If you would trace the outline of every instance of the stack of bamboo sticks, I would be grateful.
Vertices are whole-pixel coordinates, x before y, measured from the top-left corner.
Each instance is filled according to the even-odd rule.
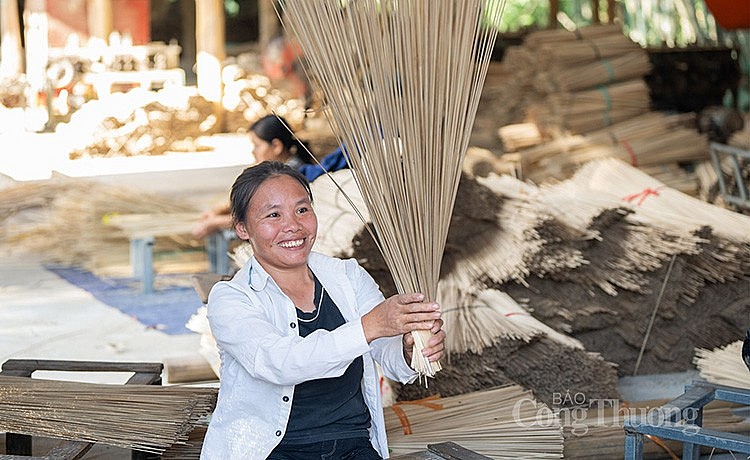
[[[563,439],[559,420],[550,408],[536,401],[531,393],[515,385],[503,387],[468,393],[458,396],[428,399],[419,401],[404,401],[385,409],[386,427],[390,450],[396,455],[409,453],[426,448],[427,444],[446,441],[453,441],[468,449],[493,458],[562,458]]]
[[[103,273],[110,269],[117,273],[128,272],[128,234],[105,222],[109,220],[125,220],[122,214],[174,214],[182,216],[180,226],[189,229],[184,216],[197,215],[195,209],[183,201],[92,181],[68,178],[60,176],[44,182],[34,183],[20,183],[0,190],[0,208],[5,219],[0,239],[18,251],[36,252],[44,257],[46,261],[72,265],[79,265],[96,273]],[[203,243],[176,235],[159,239],[159,245],[165,250],[199,248]],[[138,218],[140,230],[145,230],[149,219]]]
[[[4,402],[0,407],[0,431],[98,443],[160,454],[171,445],[185,443],[188,439],[188,435],[196,425],[203,423],[215,406],[217,394],[216,389],[200,388],[165,387],[150,385],[113,385],[57,381],[16,377],[0,377],[0,398]]]
[[[526,142],[524,131],[503,126],[499,134],[507,154],[502,161],[521,161],[517,169],[523,172],[521,177],[539,183],[552,179],[566,179],[582,164],[595,158],[610,157],[622,159],[656,176],[670,186],[692,195],[700,193],[697,173],[681,168],[682,164],[707,160],[709,155],[707,136],[698,134],[694,120],[680,120],[681,116],[667,117],[650,111],[651,98],[643,77],[651,71],[648,54],[625,35],[617,25],[587,27],[571,32],[558,30],[535,32],[526,37],[522,46],[509,49],[503,62],[506,72],[515,74],[517,81],[509,81],[498,103],[509,107],[524,107],[525,115],[522,124],[533,122],[543,135],[536,147]],[[515,142],[514,133],[521,137]]]
[[[559,92],[553,93],[542,103],[531,104],[527,110],[528,117],[547,132],[563,127],[574,133],[585,133],[613,125],[645,113],[649,110],[650,104],[648,89],[644,81],[639,78],[583,90],[575,92]]]
[[[576,133],[585,133],[649,111],[650,98],[642,77],[650,71],[650,65],[646,52],[624,34],[618,25],[597,26],[580,28],[574,32],[556,30],[535,32],[526,37],[523,46],[510,49],[502,64],[515,72],[519,80],[532,81],[531,85],[521,86],[527,91],[533,91],[539,95],[526,105],[528,118],[538,124],[541,130],[549,135],[563,129]],[[507,93],[508,98],[524,97],[517,87]]]
[[[684,171],[674,175],[668,174],[678,163],[705,160],[708,156],[708,139],[689,126],[694,114],[664,114],[657,112],[649,112],[616,124],[584,135],[564,135],[554,140],[516,152],[512,157],[520,162],[519,169],[524,172],[524,178],[540,184],[550,179],[567,179],[582,165],[593,160],[603,158],[615,158],[649,171],[655,171],[666,166],[660,176],[666,183],[692,195],[697,192],[697,182],[688,180]]]

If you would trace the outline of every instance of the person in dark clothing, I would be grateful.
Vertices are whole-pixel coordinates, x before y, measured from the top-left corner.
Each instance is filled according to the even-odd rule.
[[[268,115],[253,123],[250,127],[250,136],[253,146],[252,153],[257,163],[265,161],[276,161],[284,163],[298,170],[311,182],[325,173],[347,168],[348,165],[344,147],[340,146],[335,150],[323,157],[319,164],[314,160],[305,143],[301,141],[294,135],[285,119],[276,115]],[[193,236],[202,239],[219,230],[232,228],[229,203],[224,202],[202,214],[200,221],[194,228],[192,232]]]

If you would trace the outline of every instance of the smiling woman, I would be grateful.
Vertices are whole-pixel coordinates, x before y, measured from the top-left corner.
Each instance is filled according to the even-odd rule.
[[[385,299],[374,280],[354,259],[342,260],[312,252],[318,228],[309,182],[299,171],[283,163],[266,161],[245,170],[233,184],[230,196],[235,232],[252,246],[253,255],[231,280],[217,283],[208,296],[208,319],[221,356],[219,399],[203,445],[202,459],[246,458],[275,459],[345,458],[372,459],[388,457],[377,364],[387,377],[405,383],[413,381],[419,374],[410,367],[413,344],[412,330],[430,330],[434,335],[422,353],[430,361],[438,361],[443,355],[445,335],[438,306],[420,293],[401,294]]]

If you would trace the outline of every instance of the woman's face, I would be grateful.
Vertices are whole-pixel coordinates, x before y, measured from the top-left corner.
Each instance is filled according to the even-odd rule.
[[[250,199],[247,210],[246,220],[236,224],[236,230],[239,237],[250,242],[256,258],[270,274],[274,271],[306,266],[309,254],[315,241],[317,232],[317,218],[313,210],[310,198],[302,185],[295,179],[287,175],[278,175],[265,180]]]
[[[250,138],[253,145],[253,149],[252,153],[257,163],[264,161],[280,161],[284,162],[286,160],[285,149],[282,142],[278,139],[274,139],[270,142],[262,139],[253,132],[250,133]]]

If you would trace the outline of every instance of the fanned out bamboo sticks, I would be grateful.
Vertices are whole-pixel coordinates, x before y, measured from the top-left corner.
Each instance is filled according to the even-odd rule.
[[[386,428],[390,448],[393,454],[405,454],[426,448],[427,443],[453,441],[468,449],[495,459],[540,458],[562,458],[563,443],[560,420],[546,405],[537,402],[531,393],[515,385],[503,387],[470,393],[458,396],[397,403],[385,409]]]
[[[750,389],[750,372],[742,359],[742,346],[743,342],[740,340],[721,347],[711,350],[700,348],[695,349],[694,363],[699,370],[701,376],[710,382],[740,388]]]
[[[0,431],[97,443],[161,454],[169,446],[187,442],[189,433],[215,408],[217,393],[216,389],[145,385],[114,385],[58,381],[2,376],[0,382]]]
[[[378,243],[392,272],[399,292],[423,292],[429,300],[436,298],[441,261],[463,161],[496,35],[495,28],[482,28],[481,23],[497,24],[502,11],[502,1],[491,4],[478,0],[434,2],[423,0],[387,2],[361,1],[348,3],[320,0],[285,1],[282,6],[286,25],[301,44],[315,81],[319,84],[330,106],[329,116],[335,132],[342,138],[350,153],[350,165],[373,220]],[[414,368],[431,377],[440,367],[439,363],[431,364],[419,352],[430,337],[427,331],[417,331],[415,337]]]

